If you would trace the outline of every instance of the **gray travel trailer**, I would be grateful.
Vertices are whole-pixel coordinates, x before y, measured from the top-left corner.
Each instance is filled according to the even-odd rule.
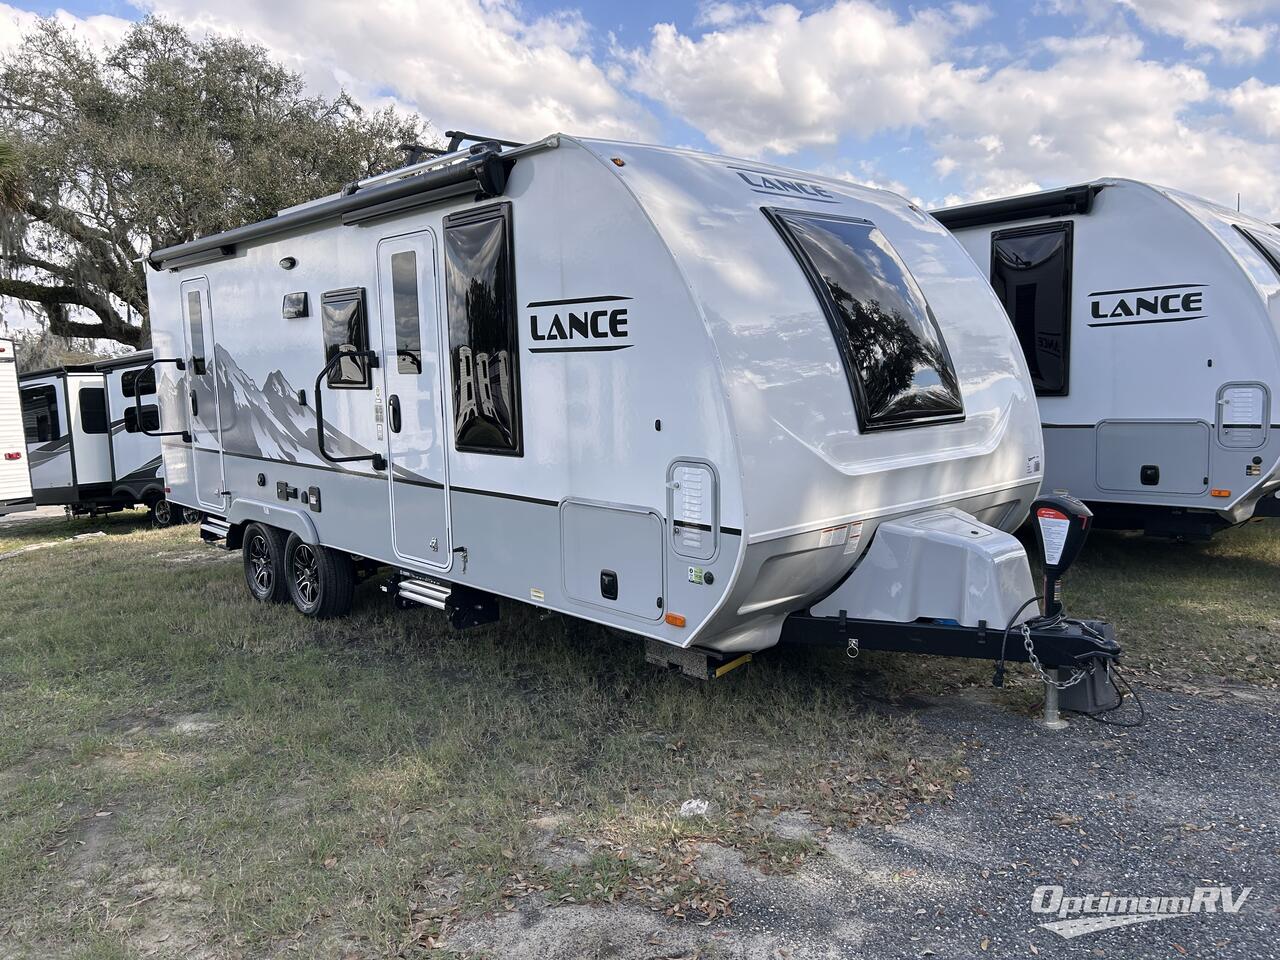
[[[10,338],[0,338],[0,515],[35,509],[35,505],[26,451],[16,363],[15,344]]]
[[[21,411],[35,503],[42,505],[63,505],[73,515],[98,515],[145,504],[157,525],[167,525],[186,516],[174,513],[165,499],[159,439],[139,431],[135,401],[155,392],[149,354],[130,354],[98,364],[73,365],[24,373],[19,378]],[[144,408],[144,418],[157,416],[154,402]]]
[[[650,657],[695,672],[720,672],[781,640],[897,649],[1026,660],[1033,644],[1046,668],[1102,663],[1119,653],[1108,628],[1039,620],[1027,554],[1009,532],[1021,524],[1040,490],[1042,446],[1028,369],[997,300],[960,245],[934,220],[899,196],[766,165],[680,150],[554,135],[524,146],[457,135],[446,154],[350,185],[340,194],[287,210],[268,220],[149,254],[148,284],[166,481],[173,501],[204,512],[203,535],[242,550],[248,591],[261,602],[289,599],[307,616],[344,614],[359,574],[384,567],[396,601],[445,609],[457,626],[493,618],[499,597],[550,609],[648,638]],[[1045,522],[1087,524],[1064,507]]]
[[[1100,525],[1144,530],[1153,535],[1201,538],[1252,518],[1280,515],[1280,432],[1276,428],[1275,392],[1280,382],[1280,230],[1268,223],[1175,190],[1123,179],[1107,179],[1055,190],[935,211],[933,215],[961,241],[1004,303],[1032,373],[1044,431],[1046,488],[1066,488],[1091,506]]]

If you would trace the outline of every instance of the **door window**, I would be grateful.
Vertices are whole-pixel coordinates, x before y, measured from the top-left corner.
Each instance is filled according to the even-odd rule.
[[[415,251],[403,251],[392,254],[390,258],[394,321],[398,372],[402,374],[422,374],[422,356],[417,266],[417,256]]]
[[[86,434],[106,434],[110,431],[104,387],[81,387],[78,392],[78,397],[82,428]]]
[[[1072,256],[1072,222],[1064,222],[992,233],[991,282],[1012,323],[1024,353],[1037,395],[1067,395],[1069,385],[1070,275]]]
[[[191,290],[187,294],[188,322],[189,326],[193,373],[203,375],[206,369],[202,303],[201,292],[197,290]]]

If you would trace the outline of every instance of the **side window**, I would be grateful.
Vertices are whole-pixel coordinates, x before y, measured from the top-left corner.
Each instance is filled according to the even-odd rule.
[[[339,354],[364,352],[368,350],[368,324],[365,306],[365,292],[363,288],[348,288],[324,293],[322,297],[322,329],[326,363]],[[353,356],[344,358],[329,371],[327,382],[331,388],[352,389],[369,389],[372,383],[367,360]]]
[[[154,403],[141,407],[141,420],[139,418],[137,409],[133,406],[126,407],[123,413],[124,429],[126,433],[135,433],[147,431],[159,432],[160,424],[158,408]]]
[[[126,397],[155,395],[156,391],[155,369],[151,368],[142,373],[136,370],[125,371],[121,376],[121,393]]]
[[[1006,309],[1025,355],[1037,395],[1067,395],[1069,387],[1070,294],[1073,224],[1069,222],[995,232],[992,236],[991,283]]]
[[[200,290],[190,290],[187,295],[187,307],[193,371],[196,375],[203,375],[206,370],[203,319],[202,299]]]
[[[958,380],[938,324],[918,284],[886,237],[869,221],[788,211],[765,210],[801,264],[832,328],[853,393],[860,430],[868,431],[963,418],[963,405]]]
[[[404,374],[421,374],[422,366],[417,261],[416,252],[412,251],[395,252],[390,258],[398,372]]]
[[[82,426],[85,434],[106,434],[110,432],[110,425],[108,419],[104,387],[81,387],[78,392],[78,399]]]
[[[60,439],[60,434],[56,387],[52,385],[43,385],[21,389],[21,405],[26,443],[42,443]]]
[[[456,449],[522,456],[516,299],[510,203],[446,217],[444,231],[450,359],[452,365]]]

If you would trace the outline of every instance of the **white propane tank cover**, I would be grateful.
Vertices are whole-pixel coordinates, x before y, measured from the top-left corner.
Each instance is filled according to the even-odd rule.
[[[1016,537],[984,524],[957,508],[941,508],[880,523],[865,557],[849,578],[830,595],[811,608],[815,616],[837,616],[842,609],[852,618],[907,622],[925,618],[955,621],[964,626],[977,626],[981,620],[994,629],[1004,629],[1025,602],[1036,595],[1026,552]],[[1018,623],[1037,615],[1039,611],[1033,603],[1018,616]]]

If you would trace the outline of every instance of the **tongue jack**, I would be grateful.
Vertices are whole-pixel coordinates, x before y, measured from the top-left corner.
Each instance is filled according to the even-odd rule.
[[[1085,504],[1073,497],[1063,494],[1054,494],[1037,499],[1032,506],[1035,533],[1043,561],[1044,577],[1044,613],[1046,618],[1060,617],[1063,611],[1062,594],[1062,579],[1079,554],[1087,538],[1093,515]]]

